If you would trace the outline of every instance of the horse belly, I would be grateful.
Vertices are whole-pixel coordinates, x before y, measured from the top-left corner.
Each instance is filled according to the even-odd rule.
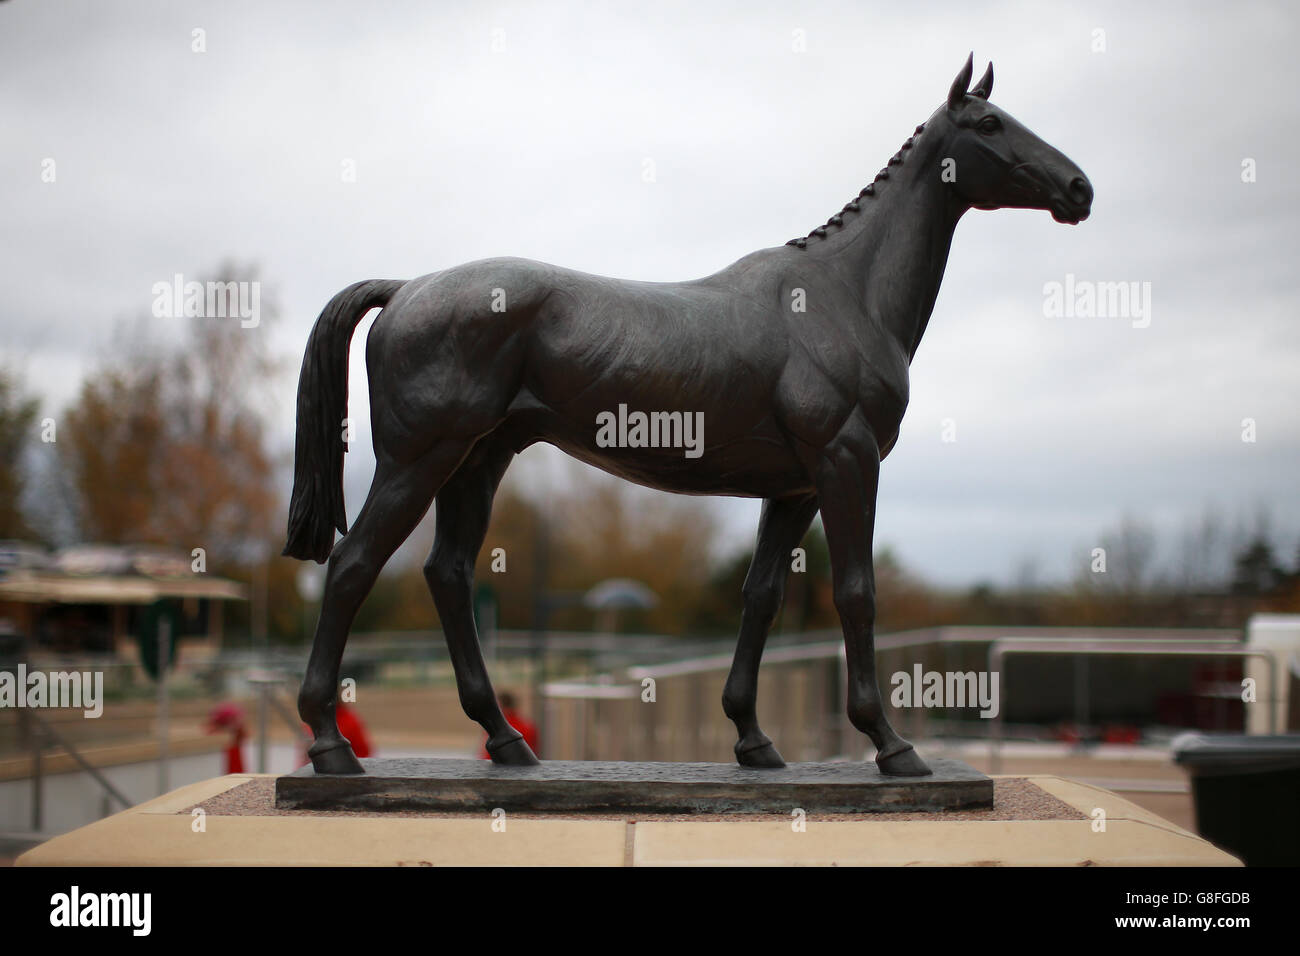
[[[520,396],[503,427],[519,449],[540,441],[551,444],[573,457],[613,475],[647,487],[684,494],[754,497],[776,497],[812,489],[811,481],[785,437],[770,418],[743,435],[712,439],[707,412],[691,412],[692,424],[666,430],[649,415],[637,416],[637,409],[616,409],[585,422],[537,403],[531,396]]]

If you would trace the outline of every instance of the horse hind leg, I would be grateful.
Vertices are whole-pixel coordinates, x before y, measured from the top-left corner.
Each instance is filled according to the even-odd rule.
[[[465,713],[482,726],[488,735],[486,750],[495,764],[530,765],[540,762],[520,733],[507,722],[501,710],[483,660],[472,607],[474,567],[488,528],[493,500],[498,485],[514,454],[513,449],[488,437],[482,440],[437,495],[435,542],[423,571],[440,617],[456,677],[460,700]]]
[[[744,608],[736,651],[723,693],[723,710],[736,726],[739,738],[735,748],[736,759],[741,765],[758,768],[780,768],[786,764],[770,740],[760,729],[756,715],[757,682],[762,653],[772,623],[781,605],[791,552],[801,541],[818,509],[817,497],[809,496],[804,498],[768,500],[764,502],[754,555],[743,586]]]
[[[440,441],[415,461],[399,465],[383,459],[377,465],[368,497],[351,530],[337,543],[329,557],[320,616],[298,702],[299,713],[315,737],[307,753],[317,773],[338,774],[363,773],[363,768],[337,726],[335,711],[341,661],[350,628],[358,608],[371,589],[382,567],[423,517],[438,490],[464,457],[469,443]]]

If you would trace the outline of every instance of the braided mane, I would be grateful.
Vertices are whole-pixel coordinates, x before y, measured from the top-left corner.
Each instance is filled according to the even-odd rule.
[[[860,200],[873,198],[877,192],[876,184],[889,178],[891,166],[902,165],[906,152],[913,148],[916,138],[925,130],[925,124],[920,124],[915,129],[913,135],[909,137],[889,160],[886,166],[879,171],[872,182],[861,189],[858,196],[848,202],[839,213],[832,215],[825,225],[814,228],[807,236],[789,240],[786,244],[802,249],[806,247],[808,240],[814,238],[826,238],[828,226],[843,227],[843,212],[859,212],[861,208]]]

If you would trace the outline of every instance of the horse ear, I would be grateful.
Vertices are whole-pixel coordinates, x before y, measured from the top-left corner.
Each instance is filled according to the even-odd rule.
[[[993,83],[993,63],[990,61],[984,75],[975,87],[970,90],[970,94],[988,101],[991,94]]]
[[[955,79],[950,89],[948,97],[948,109],[955,109],[960,106],[967,91],[973,72],[973,51],[962,70]]]

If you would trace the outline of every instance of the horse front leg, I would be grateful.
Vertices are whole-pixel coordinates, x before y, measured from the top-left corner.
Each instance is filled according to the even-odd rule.
[[[743,585],[744,607],[737,647],[722,699],[724,711],[737,728],[736,758],[741,765],[758,768],[777,768],[785,766],[784,760],[759,726],[756,715],[757,682],[761,657],[768,633],[782,602],[785,582],[790,568],[791,552],[801,541],[817,511],[816,495],[790,499],[769,499],[764,502],[753,559]]]
[[[819,498],[832,568],[834,601],[842,623],[847,661],[847,712],[852,725],[869,736],[877,748],[876,764],[883,773],[906,776],[926,775],[932,772],[909,743],[898,735],[887,719],[875,668],[874,623],[876,604],[872,551],[880,456],[876,439],[860,415],[854,414],[823,452],[817,470]]]

